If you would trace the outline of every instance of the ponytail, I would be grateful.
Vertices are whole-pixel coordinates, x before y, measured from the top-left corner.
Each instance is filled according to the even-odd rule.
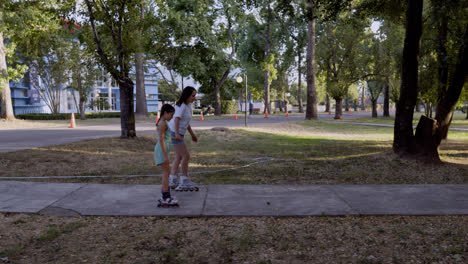
[[[169,104],[164,104],[161,109],[160,117],[162,117],[166,112],[168,113],[175,112],[175,110],[173,106]],[[161,118],[157,121],[156,126],[158,126],[159,122],[161,119]]]

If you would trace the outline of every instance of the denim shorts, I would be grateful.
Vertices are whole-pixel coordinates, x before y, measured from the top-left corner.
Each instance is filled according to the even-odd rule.
[[[171,142],[173,146],[175,145],[184,144],[184,135],[180,134],[179,134],[182,139],[182,141],[178,141],[174,139],[171,140]],[[175,133],[171,131],[171,137],[174,138],[176,137]]]

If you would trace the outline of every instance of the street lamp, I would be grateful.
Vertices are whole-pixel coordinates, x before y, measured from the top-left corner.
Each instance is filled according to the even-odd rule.
[[[245,127],[247,127],[247,76],[244,72],[243,76],[244,74],[245,82]],[[242,83],[243,80],[241,76],[238,76],[236,79],[236,80],[238,83]]]

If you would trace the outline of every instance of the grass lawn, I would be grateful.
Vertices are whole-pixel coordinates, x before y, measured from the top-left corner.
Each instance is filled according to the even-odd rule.
[[[463,263],[468,260],[468,216],[459,216],[312,217],[290,218],[252,217],[205,217],[201,218],[153,217],[63,217],[17,214],[0,214],[0,259],[8,258],[11,263],[261,263]],[[444,141],[440,150],[444,165],[432,165],[398,158],[391,150],[393,128],[358,126],[331,121],[303,121],[266,127],[224,131],[198,130],[199,144],[186,141],[192,156],[190,167],[194,181],[204,184],[283,184],[413,184],[436,183],[468,184],[468,132],[450,132],[448,140]],[[156,141],[155,135],[147,135],[131,140],[112,138],[89,140],[75,143],[0,154],[0,177],[22,176],[160,174],[162,170],[154,165],[153,148]],[[152,184],[160,184],[160,177],[112,178],[101,179],[53,179],[36,181]],[[260,157],[272,157],[271,161],[233,170],[228,169],[250,164]],[[226,169],[220,172],[209,171]]]
[[[440,165],[432,165],[398,158],[391,150],[393,128],[360,126],[335,122],[317,121],[303,121],[269,127],[232,130],[226,132],[206,130],[197,131],[199,143],[186,142],[191,151],[190,171],[194,180],[203,184],[373,184],[468,183],[468,132],[451,132],[448,140],[444,141],[439,154],[446,164]],[[156,140],[155,135],[144,135],[132,140],[122,140],[118,138],[108,138],[88,140],[75,143],[0,154],[0,175],[4,177],[102,175],[137,175],[160,174],[162,170],[154,165],[153,150]],[[114,183],[151,184],[160,183],[160,177],[146,177],[126,178],[110,177],[112,178],[58,179],[36,180],[40,181]],[[213,171],[245,166],[262,157],[272,157],[274,160],[243,168],[213,173]]]
[[[396,113],[392,112],[391,117],[383,117],[381,112],[379,112],[377,118],[372,118],[370,113],[369,112],[369,116],[365,117],[355,118],[348,118],[345,120],[341,120],[343,121],[366,122],[375,123],[392,124],[393,126],[395,119],[395,114]],[[462,111],[456,111],[454,114],[451,125],[451,127],[453,127],[468,128],[468,119],[466,119],[466,114],[461,112]],[[413,124],[417,125],[421,116],[425,114],[423,113],[414,113]]]

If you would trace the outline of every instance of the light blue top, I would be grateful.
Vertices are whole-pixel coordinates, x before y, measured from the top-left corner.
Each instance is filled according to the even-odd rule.
[[[157,133],[156,133],[158,141],[154,148],[154,158],[157,166],[163,163],[164,161],[164,156],[159,140],[159,132],[157,129]],[[164,141],[166,148],[168,157],[171,149],[171,132],[169,128],[170,127],[167,127],[164,137]],[[162,121],[160,122],[164,122],[166,121]]]

